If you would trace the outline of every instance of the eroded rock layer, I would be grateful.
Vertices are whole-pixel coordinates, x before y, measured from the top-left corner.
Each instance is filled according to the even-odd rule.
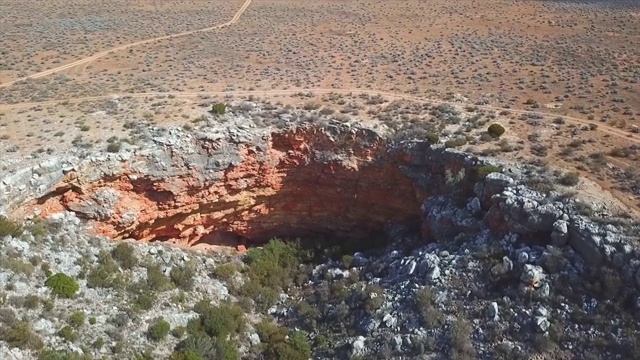
[[[347,238],[361,238],[373,233],[380,233],[388,222],[418,218],[421,204],[427,192],[438,191],[438,187],[421,186],[417,178],[411,176],[410,167],[431,165],[415,147],[395,147],[374,132],[361,128],[323,129],[304,127],[285,131],[267,132],[246,141],[233,143],[224,138],[201,134],[195,137],[176,135],[170,148],[148,154],[141,152],[123,161],[116,170],[94,179],[76,170],[68,172],[63,180],[34,206],[44,215],[66,209],[94,222],[95,232],[114,238],[131,237],[144,241],[167,240],[185,245],[194,245],[199,243],[232,245],[244,241],[263,241],[275,236],[290,237],[323,234]]]
[[[571,247],[591,266],[612,265],[620,270],[626,281],[640,284],[636,223],[632,221],[602,222],[579,214],[572,199],[558,194],[542,194],[523,185],[527,177],[540,169],[511,168],[505,164],[494,166],[486,159],[479,159],[460,152],[431,146],[423,141],[392,142],[382,135],[360,125],[330,124],[322,127],[306,125],[279,130],[249,127],[239,118],[234,122],[204,126],[195,131],[144,127],[143,145],[127,147],[119,153],[47,163],[13,175],[0,184],[0,194],[15,194],[4,201],[5,208],[19,208],[28,213],[34,211],[42,217],[68,210],[87,220],[95,232],[113,238],[133,238],[143,241],[167,241],[185,246],[202,244],[231,246],[253,242],[260,243],[274,237],[304,237],[323,235],[344,239],[365,239],[389,229],[389,224],[409,220],[420,226],[424,241],[461,242],[485,232],[497,237],[514,234],[544,246]],[[35,198],[25,207],[24,201]]]

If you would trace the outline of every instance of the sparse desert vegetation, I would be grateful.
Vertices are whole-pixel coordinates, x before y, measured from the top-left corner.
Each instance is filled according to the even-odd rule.
[[[0,0],[0,190],[11,189],[20,200],[25,188],[54,177],[58,186],[11,218],[0,210],[0,357],[74,360],[112,358],[189,360],[218,359],[356,359],[427,358],[473,359],[632,358],[638,354],[638,228],[632,216],[640,214],[640,45],[640,3],[632,0],[432,0],[291,1],[287,0],[154,0],[98,2],[94,0]],[[465,169],[446,166],[442,176],[420,168],[429,186],[416,191],[411,221],[387,221],[383,231],[364,240],[317,232],[319,237],[273,239],[249,244],[249,239],[207,223],[217,212],[234,215],[235,225],[257,214],[274,214],[282,202],[283,217],[301,204],[300,185],[289,189],[295,201],[267,202],[277,185],[256,193],[257,206],[251,207],[244,191],[278,177],[271,163],[306,164],[321,158],[315,179],[352,172],[378,148],[359,148],[374,131],[390,148],[430,149],[429,155],[468,153],[468,161],[493,160]],[[204,158],[207,171],[228,165],[220,177],[230,181],[219,189],[199,192],[214,199],[167,216],[181,188],[195,195],[207,176],[184,177],[170,184],[153,183],[178,159],[186,160],[193,175]],[[340,149],[309,149],[305,132],[252,149],[255,129],[268,129],[261,139],[291,128],[351,136]],[[113,167],[99,168],[106,189],[84,202],[67,204],[85,190],[73,165],[84,161],[97,165],[125,163],[134,170],[110,177]],[[356,203],[360,188],[376,181],[363,181],[344,191],[336,181],[334,197]],[[357,216],[353,208],[340,203],[326,219]],[[427,156],[401,169],[413,175]],[[112,229],[117,239],[129,237],[154,244],[107,239]],[[237,194],[233,209],[215,209]],[[154,155],[153,166],[139,167],[139,160]],[[251,172],[233,172],[246,159]],[[294,229],[305,221],[287,215]],[[208,144],[194,152],[193,138]],[[449,192],[424,196],[435,187]],[[122,193],[132,198],[116,207]],[[151,206],[164,217],[150,218]],[[117,211],[118,226],[107,226]],[[373,207],[362,195],[358,203]],[[124,230],[138,221],[136,231]]]

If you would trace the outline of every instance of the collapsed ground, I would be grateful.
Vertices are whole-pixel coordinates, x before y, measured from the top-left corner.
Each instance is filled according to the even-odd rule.
[[[162,128],[141,124],[134,127],[135,143],[122,143],[113,151],[42,164],[27,172],[30,182],[17,177],[3,180],[4,189],[16,189],[37,199],[22,204],[22,211],[50,219],[27,221],[24,229],[4,220],[0,276],[7,280],[0,329],[3,355],[48,358],[60,355],[100,359],[118,354],[148,358],[194,359],[281,358],[381,358],[434,356],[444,358],[528,358],[535,353],[544,358],[634,357],[637,347],[637,223],[627,218],[603,219],[603,207],[585,205],[573,191],[580,179],[571,173],[552,173],[536,167],[493,162],[445,149],[435,135],[424,129],[401,128],[395,134],[332,120],[320,125],[283,113],[277,128],[251,123],[241,114],[213,116],[190,128]],[[167,242],[191,246],[213,234],[263,242],[275,235],[286,237],[238,257],[167,247]],[[138,234],[139,240],[115,243],[95,232],[124,237]]]

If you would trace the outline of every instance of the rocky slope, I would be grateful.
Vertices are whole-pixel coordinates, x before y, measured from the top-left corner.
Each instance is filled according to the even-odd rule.
[[[316,126],[284,115],[280,128],[257,126],[249,114],[231,113],[193,129],[162,129],[142,124],[135,128],[136,145],[123,144],[118,152],[54,159],[6,176],[0,184],[0,199],[5,212],[51,219],[46,232],[38,236],[37,220],[21,236],[5,236],[3,254],[9,254],[3,265],[7,300],[31,294],[48,299],[50,289],[43,283],[50,274],[61,272],[80,280],[76,299],[55,300],[53,306],[24,309],[19,300],[5,301],[3,307],[25,318],[48,346],[106,358],[126,341],[130,348],[118,349],[130,355],[144,351],[148,344],[147,328],[161,313],[174,329],[199,316],[191,309],[203,297],[216,303],[225,299],[242,303],[249,325],[228,338],[247,356],[276,357],[258,323],[263,314],[271,314],[281,326],[302,330],[312,346],[314,358],[378,357],[515,358],[536,354],[551,358],[630,358],[636,348],[639,274],[638,225],[632,219],[598,218],[598,208],[589,211],[560,186],[553,190],[554,175],[533,167],[497,163],[417,140],[395,141],[382,129],[331,121]],[[243,262],[226,262],[220,255],[189,252],[165,245],[259,245],[272,238],[330,239],[342,249],[342,256],[315,256],[289,268],[279,261],[268,273],[296,273],[273,284],[257,277],[255,252]],[[133,284],[149,282],[150,267],[171,278],[173,268],[182,269],[188,261],[195,285],[183,290],[178,278],[157,294],[149,306],[134,306],[141,294]],[[136,265],[114,267],[125,279],[121,286],[95,281],[109,276],[89,276],[118,254],[106,238],[129,238]],[[59,334],[76,308],[96,315],[94,324],[81,324],[82,333],[74,342]],[[153,357],[165,358],[185,335],[176,334],[154,345]],[[13,260],[26,264],[47,264],[48,268],[21,272]],[[25,357],[35,352],[5,348],[5,353]],[[133,319],[133,324],[117,325],[122,311]],[[89,347],[98,337],[109,340],[100,346]],[[171,301],[182,293],[185,301]]]

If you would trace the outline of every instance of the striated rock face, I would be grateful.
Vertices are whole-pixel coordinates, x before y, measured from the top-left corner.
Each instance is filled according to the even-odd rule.
[[[272,132],[257,130],[236,142],[237,136],[218,136],[214,133],[201,133],[193,137],[187,133],[177,132],[154,139],[158,148],[139,151],[120,161],[103,161],[102,166],[114,170],[96,178],[95,171],[78,170],[71,172],[33,205],[44,216],[67,209],[81,217],[94,221],[95,232],[114,238],[132,237],[143,241],[164,240],[184,245],[209,244],[233,245],[245,241],[264,241],[276,236],[291,237],[324,234],[345,238],[362,238],[382,231],[389,221],[418,220],[420,205],[427,194],[446,190],[441,179],[443,162],[430,161],[429,146],[393,146],[382,137],[367,129],[344,126],[322,130],[308,127]],[[455,161],[446,166],[456,167]]]
[[[100,155],[80,160],[50,161],[31,169],[16,173],[0,182],[0,202],[8,209],[17,208],[45,216],[68,210],[89,221],[94,232],[113,238],[133,238],[143,241],[165,241],[185,246],[204,244],[233,246],[246,243],[260,243],[274,237],[296,237],[326,235],[336,238],[362,240],[390,230],[389,224],[411,222],[420,228],[425,241],[462,241],[487,231],[499,236],[516,234],[537,244],[572,247],[590,266],[615,265],[631,283],[639,268],[636,225],[616,226],[598,223],[577,214],[572,199],[541,194],[524,186],[522,174],[487,173],[478,172],[487,162],[460,152],[433,147],[422,141],[392,142],[382,135],[360,125],[332,124],[321,127],[306,125],[280,130],[251,128],[240,117],[228,123],[202,127],[194,132],[177,129],[166,130],[144,127],[145,139],[142,146],[128,148],[117,154]],[[36,199],[24,207],[24,199]]]

